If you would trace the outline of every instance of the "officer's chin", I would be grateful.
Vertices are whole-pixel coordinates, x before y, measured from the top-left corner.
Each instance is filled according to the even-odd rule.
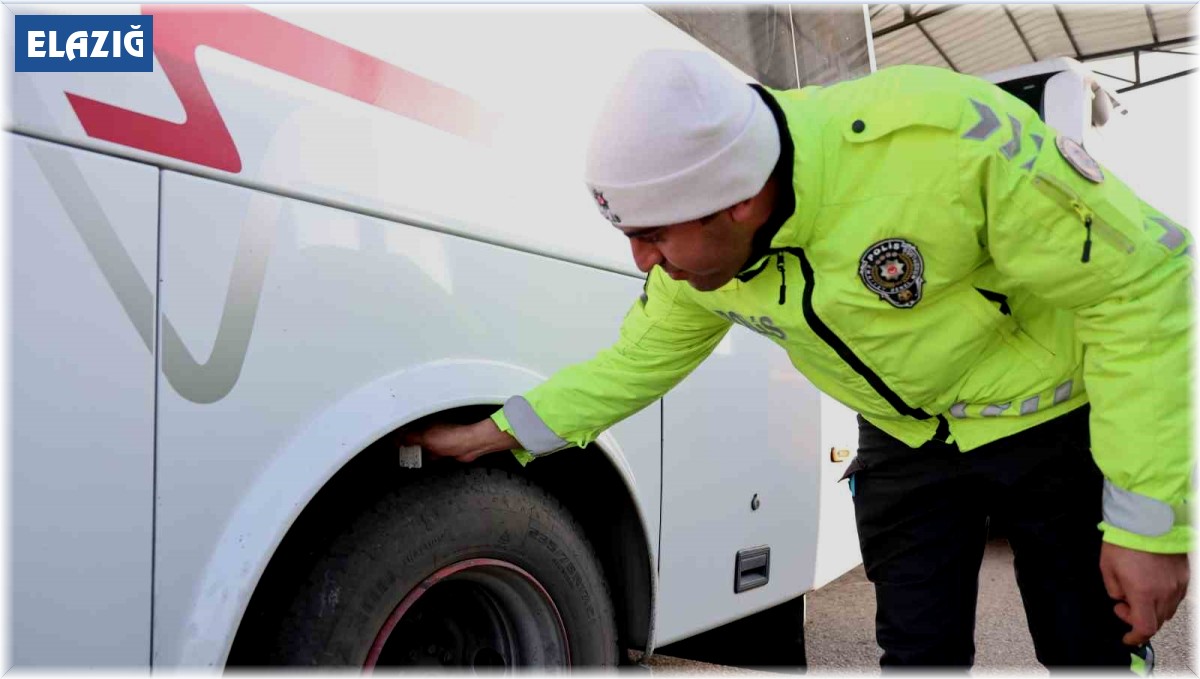
[[[691,278],[687,279],[688,284],[696,290],[702,292],[706,292],[716,290],[727,284],[732,278],[732,276],[713,276],[715,277]]]

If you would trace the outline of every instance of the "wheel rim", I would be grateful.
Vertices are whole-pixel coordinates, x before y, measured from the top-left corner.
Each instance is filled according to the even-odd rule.
[[[481,558],[462,561],[440,569],[420,583],[401,600],[377,634],[364,664],[366,671],[381,666],[467,667],[492,670],[520,666],[569,666],[571,662],[566,628],[553,600],[538,580],[522,568],[503,560]]]

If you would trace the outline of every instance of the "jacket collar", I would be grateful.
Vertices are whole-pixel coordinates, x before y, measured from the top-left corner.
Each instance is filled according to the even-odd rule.
[[[797,167],[809,164],[809,160],[817,157],[815,153],[805,153],[801,162],[797,162],[793,139],[797,136],[790,126],[787,117],[776,98],[777,93],[758,85],[750,85],[762,98],[771,112],[777,124],[780,136],[780,155],[772,174],[776,181],[777,191],[775,204],[766,222],[754,235],[751,255],[743,265],[737,279],[744,281],[750,280],[766,266],[764,258],[773,252],[787,248],[805,247],[807,239],[800,236],[811,224],[813,216],[804,199],[814,191],[815,185],[802,192],[800,187],[802,178],[807,183],[814,179],[815,167],[805,167],[804,178],[797,177]]]

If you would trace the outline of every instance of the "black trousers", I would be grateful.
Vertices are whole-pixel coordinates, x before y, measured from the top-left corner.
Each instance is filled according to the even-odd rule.
[[[1129,627],[1118,619],[1103,585],[1099,567],[1102,478],[1090,455],[1086,407],[1026,431],[963,454],[952,444],[932,442],[914,450],[860,418],[859,453],[850,470],[859,538],[867,577],[874,584],[877,602],[876,632],[884,670],[899,666],[972,666],[978,577],[989,529],[1001,524],[1013,549],[1017,579],[1038,660],[1047,667],[1129,666],[1133,649],[1120,642]]]

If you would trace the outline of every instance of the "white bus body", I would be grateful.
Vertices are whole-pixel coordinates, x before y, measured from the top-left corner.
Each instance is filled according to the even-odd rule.
[[[155,14],[154,73],[15,73],[8,119],[13,276],[12,647],[16,666],[222,667],[270,560],[301,513],[345,464],[415,419],[468,406],[491,407],[609,344],[642,285],[623,238],[603,222],[579,179],[587,133],[609,86],[636,54],[653,46],[705,50],[694,38],[644,7],[262,7],[10,6],[15,13]],[[629,504],[638,541],[607,561],[640,560],[612,588],[626,645],[650,650],[794,599],[859,563],[851,506],[830,449],[855,450],[854,415],[817,392],[778,351],[736,326],[707,362],[667,397],[604,434],[595,447],[619,484],[603,490],[613,505]],[[767,585],[736,594],[731,586],[736,552],[769,544],[772,564]]]

